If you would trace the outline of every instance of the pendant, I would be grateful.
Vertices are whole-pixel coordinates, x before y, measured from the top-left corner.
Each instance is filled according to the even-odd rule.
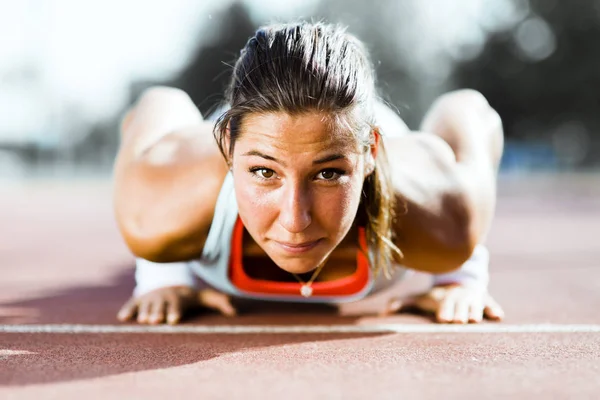
[[[313,292],[313,290],[311,286],[305,284],[301,286],[300,290],[300,294],[305,297],[307,298],[311,296]]]

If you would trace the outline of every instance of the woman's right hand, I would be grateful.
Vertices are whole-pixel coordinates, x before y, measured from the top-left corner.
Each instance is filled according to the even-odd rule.
[[[165,322],[169,324],[177,324],[188,310],[199,307],[204,307],[218,311],[227,316],[236,316],[236,309],[232,306],[229,295],[210,289],[197,290],[187,286],[173,286],[157,289],[137,297],[133,297],[125,303],[118,313],[117,317],[121,322],[130,321],[136,319],[138,323],[147,324],[160,324]]]

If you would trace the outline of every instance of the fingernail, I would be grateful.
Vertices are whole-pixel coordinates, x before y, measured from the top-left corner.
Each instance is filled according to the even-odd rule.
[[[232,317],[236,315],[236,311],[234,309],[230,309],[225,311],[225,315],[228,316]]]
[[[453,316],[449,313],[440,313],[439,315],[439,319],[442,320],[447,321],[451,321],[453,318]]]
[[[179,318],[179,316],[174,314],[172,314],[167,317],[167,322],[170,324],[174,324],[178,322]]]
[[[452,322],[452,318],[450,316],[446,315],[439,315],[438,317],[438,321],[443,323],[447,323]]]

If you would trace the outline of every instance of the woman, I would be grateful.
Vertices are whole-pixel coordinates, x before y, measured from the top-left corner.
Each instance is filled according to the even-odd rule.
[[[117,220],[126,243],[137,258],[135,293],[117,315],[122,322],[137,317],[139,323],[177,323],[188,308],[199,305],[219,310],[226,315],[235,315],[230,295],[278,301],[308,301],[334,303],[357,301],[401,277],[406,268],[435,274],[431,291],[413,299],[413,305],[434,313],[437,321],[463,323],[502,318],[502,310],[487,293],[487,252],[482,243],[491,223],[495,205],[495,179],[503,144],[501,121],[482,96],[474,91],[457,91],[438,98],[425,118],[420,132],[408,135],[403,121],[377,99],[373,69],[363,44],[338,26],[304,23],[263,27],[249,40],[235,66],[224,113],[215,122],[205,121],[187,95],[177,89],[155,88],[148,90],[127,114],[122,125],[122,145],[115,164],[115,207]],[[386,312],[396,311],[401,303],[393,301]]]

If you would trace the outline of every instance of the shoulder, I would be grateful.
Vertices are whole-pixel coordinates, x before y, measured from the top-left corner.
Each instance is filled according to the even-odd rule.
[[[402,169],[406,166],[413,168],[417,167],[422,164],[429,167],[448,168],[453,167],[456,163],[455,155],[448,143],[438,136],[430,133],[422,132],[412,132],[404,136],[389,138],[385,143],[386,151],[392,170],[398,168]]]
[[[136,158],[128,160],[126,165],[116,168],[115,191],[115,209],[118,223],[127,244],[135,255],[156,262],[169,262],[195,258],[201,254],[212,219],[218,195],[228,170],[227,166],[210,132],[211,123],[179,130],[166,135]]]

